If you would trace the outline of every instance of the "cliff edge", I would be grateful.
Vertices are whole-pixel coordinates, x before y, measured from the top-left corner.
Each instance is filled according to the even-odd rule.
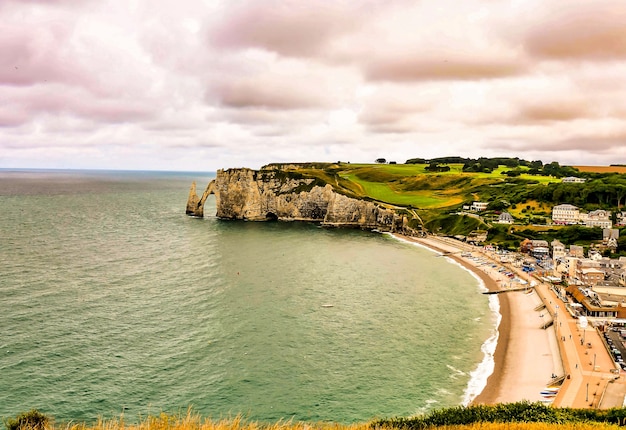
[[[326,226],[361,228],[409,234],[417,234],[408,226],[410,217],[409,213],[402,208],[351,197],[338,193],[332,185],[316,177],[308,177],[295,170],[285,170],[274,167],[258,170],[243,168],[218,170],[216,177],[207,187],[201,198],[197,196],[195,182],[191,187],[186,211],[188,215],[202,217],[204,204],[210,194],[215,194],[217,211],[216,216],[221,219],[232,219],[258,221],[278,220],[285,221],[303,221],[318,222]]]

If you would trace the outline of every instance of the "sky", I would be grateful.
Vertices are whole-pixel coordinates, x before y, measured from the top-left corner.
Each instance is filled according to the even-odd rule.
[[[626,163],[626,1],[622,0],[305,0],[0,0],[0,168],[68,168],[206,171],[234,167],[258,168],[270,162],[372,162],[379,157],[402,163],[410,158],[503,156],[573,165],[600,165]]]

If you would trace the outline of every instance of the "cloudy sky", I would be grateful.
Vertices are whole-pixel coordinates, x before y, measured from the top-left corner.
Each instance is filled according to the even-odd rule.
[[[626,0],[331,0],[0,0],[0,168],[24,167],[183,170],[213,170],[224,167],[257,167],[275,161],[335,161],[370,162],[379,157],[402,162],[411,157],[464,156],[513,156],[572,164],[626,163]]]

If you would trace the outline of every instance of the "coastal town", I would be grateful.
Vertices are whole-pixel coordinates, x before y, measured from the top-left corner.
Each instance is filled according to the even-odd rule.
[[[575,206],[568,204],[561,204],[553,207],[552,214],[553,225],[582,225],[589,228],[598,227],[602,228],[602,238],[594,243],[585,250],[583,246],[571,244],[567,245],[556,239],[549,242],[545,240],[527,239],[522,241],[518,252],[499,250],[497,246],[485,244],[484,248],[488,251],[496,254],[499,261],[513,265],[521,270],[553,285],[558,294],[571,300],[570,310],[573,315],[598,318],[626,319],[626,257],[612,258],[607,255],[617,250],[620,229],[614,227],[623,227],[626,220],[626,211],[616,214],[619,223],[613,226],[610,211],[600,210],[584,213]],[[487,239],[477,234],[467,240],[475,244],[483,244]],[[510,223],[512,217],[504,211],[499,218],[500,223]],[[481,207],[476,201],[473,207]]]
[[[586,212],[571,204],[559,204],[552,207],[551,224],[555,226],[581,226],[602,229],[602,237],[587,247],[572,244],[568,245],[556,240],[524,239],[516,252],[502,249],[497,245],[488,243],[486,234],[481,232],[455,238],[433,235],[416,240],[490,277],[487,294],[498,294],[502,306],[516,308],[523,321],[533,321],[523,329],[518,327],[517,333],[504,333],[509,341],[522,333],[544,343],[533,343],[534,348],[553,358],[552,362],[544,360],[544,374],[533,381],[516,382],[528,388],[514,390],[513,398],[502,387],[516,380],[521,381],[524,373],[531,374],[528,370],[529,363],[511,364],[511,353],[499,359],[510,363],[500,365],[509,371],[493,372],[499,382],[492,381],[476,402],[483,403],[524,400],[536,400],[563,407],[592,408],[624,407],[626,393],[626,257],[610,258],[618,247],[619,229],[626,220],[626,211],[613,214],[605,209]],[[487,208],[486,202],[475,202],[465,208],[478,214]],[[513,225],[513,216],[503,211],[496,222]],[[527,345],[517,351],[521,360],[528,351]],[[525,356],[536,367],[541,358]]]

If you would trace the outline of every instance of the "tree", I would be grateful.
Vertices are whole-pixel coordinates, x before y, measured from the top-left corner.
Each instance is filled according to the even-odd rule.
[[[386,159],[384,158],[378,158],[374,161],[378,164],[384,164],[386,163]]]

